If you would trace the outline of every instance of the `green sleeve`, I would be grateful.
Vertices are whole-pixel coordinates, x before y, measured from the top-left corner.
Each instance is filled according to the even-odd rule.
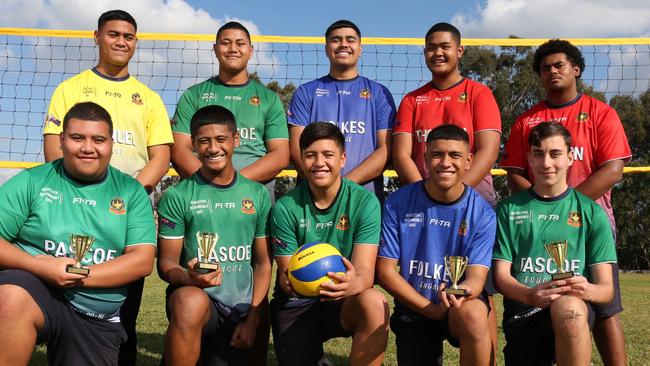
[[[273,92],[271,106],[270,106],[265,119],[265,126],[264,141],[276,139],[288,139],[288,129],[286,115],[284,108],[278,96]]]
[[[288,207],[284,203],[282,199],[273,206],[271,216],[271,232],[273,239],[273,256],[291,256],[298,248],[298,242],[296,234],[297,224]]]
[[[158,206],[158,218],[159,222],[158,229],[158,236],[164,238],[183,238],[185,234],[184,205],[182,198],[175,187],[171,187],[166,190],[161,199]]]
[[[188,88],[181,96],[177,105],[172,121],[172,132],[177,133],[183,133],[189,135],[190,133],[190,122],[193,115],[196,112],[197,108],[194,95],[192,88]]]
[[[363,203],[359,208],[359,212],[360,220],[354,234],[353,244],[361,243],[368,244],[379,244],[381,229],[381,209],[378,199],[372,194],[366,191],[362,191],[367,194]]]
[[[156,232],[153,214],[152,206],[144,188],[134,181],[133,184],[137,186],[133,193],[127,208],[127,229],[125,242],[125,246],[140,244],[149,244],[156,245]]]
[[[265,186],[259,185],[259,191],[260,203],[258,219],[256,226],[256,230],[255,235],[256,238],[264,237],[268,237],[270,229],[269,224],[269,220],[271,208],[270,196],[268,191]]]
[[[508,212],[506,204],[501,203],[497,207],[497,239],[493,251],[493,259],[499,259],[511,262],[513,261],[512,247],[512,243],[510,242],[509,225]]]
[[[30,204],[34,198],[32,175],[29,170],[24,170],[0,186],[0,202],[3,202],[0,212],[0,237],[10,242],[16,239],[30,212]]]
[[[594,204],[592,208],[592,212],[587,241],[588,246],[586,256],[587,266],[600,263],[615,263],[617,259],[614,239],[610,224],[604,210],[599,205]]]

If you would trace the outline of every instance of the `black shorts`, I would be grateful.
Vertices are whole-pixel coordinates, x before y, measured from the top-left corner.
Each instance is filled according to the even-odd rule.
[[[275,298],[270,302],[271,312],[271,319],[274,343],[279,364],[283,366],[289,365],[306,366],[315,365],[324,355],[322,344],[329,339],[337,337],[350,337],[352,333],[344,330],[341,324],[341,312],[344,300],[329,302],[316,301],[296,306],[290,302],[279,301]]]
[[[48,365],[116,365],[118,361],[118,355],[120,344],[126,340],[126,334],[119,322],[112,322],[88,317],[74,310],[58,289],[51,287],[29,272],[18,270],[2,270],[0,274],[0,285],[9,284],[19,286],[29,293],[41,310],[45,319],[44,327],[37,332],[37,343],[45,343],[47,348]]]
[[[209,321],[204,325],[201,341],[201,352],[197,365],[244,365],[249,364],[251,352],[251,349],[237,349],[230,346],[230,342],[235,329],[244,319],[241,314],[230,310],[226,307],[211,300]],[[166,291],[166,305],[167,317],[169,320],[169,299],[171,294],[181,286],[169,285]]]
[[[411,365],[443,365],[443,341],[446,340],[453,346],[457,348],[460,346],[459,340],[451,335],[449,325],[448,312],[441,320],[427,319],[419,315],[408,312],[400,312],[397,309],[392,315],[390,319],[390,327],[396,338],[397,361],[400,366]],[[481,300],[486,306],[489,314],[490,307],[487,298],[487,293],[484,291],[477,299]]]
[[[596,319],[601,319],[608,318],[619,313],[623,311],[621,299],[619,277],[619,267],[618,263],[612,263],[612,271],[614,290],[614,296],[611,302],[604,304],[591,304],[595,313]]]
[[[503,325],[503,329],[505,334],[506,344],[503,350],[506,365],[519,365],[550,366],[554,364],[555,355],[554,334],[551,320],[550,309],[531,308],[508,319],[504,318]],[[593,327],[595,316],[594,312],[589,303],[586,303],[588,311],[588,321],[590,329]]]

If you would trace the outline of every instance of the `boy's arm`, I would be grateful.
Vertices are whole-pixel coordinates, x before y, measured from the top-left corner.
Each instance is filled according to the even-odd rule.
[[[592,283],[588,282],[586,278],[582,276],[575,276],[566,280],[571,289],[568,294],[578,297],[586,301],[594,303],[607,303],[612,300],[614,293],[612,269],[612,265],[609,263],[598,263],[600,264],[595,264],[590,267],[591,277],[594,279]]]
[[[426,318],[435,319],[442,319],[447,310],[443,304],[435,304],[418,293],[397,271],[397,259],[379,257],[376,264],[377,278],[379,284],[396,299],[402,304],[415,311]]]
[[[139,244],[126,247],[123,254],[115,259],[91,266],[90,276],[82,280],[83,287],[111,288],[121,286],[132,282],[138,279],[148,276],[152,271],[155,257],[156,247],[150,244]]]
[[[477,186],[483,179],[486,175],[490,174],[490,170],[497,160],[499,152],[500,132],[491,130],[484,131],[480,131],[474,135],[474,139],[475,151],[470,169],[463,175],[463,182],[473,187]]]
[[[352,261],[347,260],[345,257],[342,258],[347,270],[345,274],[328,273],[329,277],[338,281],[340,283],[326,282],[321,285],[320,295],[327,297],[330,300],[337,300],[356,295],[373,286],[374,280],[374,272],[378,249],[377,244],[372,244],[356,243],[352,252]]]
[[[497,290],[506,297],[515,301],[537,307],[544,308],[550,306],[553,301],[563,295],[568,294],[571,289],[564,280],[553,281],[545,282],[535,287],[530,288],[518,282],[510,273],[512,263],[501,260],[494,260],[493,265],[494,283]]]
[[[532,185],[525,170],[517,168],[507,168],[507,184],[509,189],[512,194],[527,189]]]
[[[158,260],[157,264],[159,276],[165,281],[171,284],[183,286],[196,286],[202,288],[217,286],[221,284],[221,269],[206,273],[199,273],[193,270],[194,265],[198,259],[195,258],[189,261],[187,271],[180,263],[180,257],[184,241],[184,238],[164,238],[160,237],[158,240]]]

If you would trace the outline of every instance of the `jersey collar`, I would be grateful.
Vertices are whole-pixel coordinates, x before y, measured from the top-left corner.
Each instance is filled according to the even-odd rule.
[[[546,101],[545,102],[548,108],[553,109],[558,109],[570,106],[578,102],[583,95],[582,93],[578,93],[576,97],[572,100],[566,103],[561,104],[557,105],[551,104],[550,102]]]
[[[91,70],[94,74],[106,80],[118,82],[129,80],[130,76],[128,73],[126,76],[114,78],[107,75],[105,75],[99,72],[96,68],[97,67],[93,67]]]
[[[568,195],[572,189],[569,186],[566,191],[557,196],[551,197],[543,197],[539,195],[533,190],[532,186],[527,189],[530,196],[535,199],[544,202],[554,202],[559,201],[568,196]]]
[[[463,192],[459,198],[451,202],[445,202],[439,201],[430,196],[426,189],[425,183],[428,180],[424,179],[420,181],[421,188],[424,193],[434,204],[444,206],[452,206],[458,203],[463,200],[468,193],[468,188],[464,183],[463,185],[464,189]]]
[[[233,178],[230,183],[226,184],[227,185],[222,185],[214,183],[208,180],[200,171],[196,172],[197,177],[200,181],[213,187],[217,189],[227,189],[233,187],[236,183],[238,179],[238,172],[237,174],[236,170]]]
[[[241,84],[227,84],[222,81],[218,76],[214,76],[212,79],[214,82],[225,87],[232,88],[239,88],[244,87],[248,85],[252,82],[252,79],[249,78],[245,83]]]
[[[461,77],[461,79],[457,82],[447,88],[443,89],[438,89],[434,84],[432,80],[430,83],[429,83],[432,89],[439,91],[446,91],[452,89],[461,84],[466,80],[466,77]]]

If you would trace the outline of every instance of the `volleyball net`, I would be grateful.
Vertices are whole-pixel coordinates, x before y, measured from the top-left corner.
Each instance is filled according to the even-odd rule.
[[[91,31],[79,31],[0,28],[0,168],[25,168],[43,162],[42,128],[51,95],[60,82],[94,66],[98,58]],[[131,74],[160,94],[171,117],[181,93],[190,86],[217,74],[218,64],[212,50],[214,35],[138,33],[138,48],[128,68]],[[602,93],[608,100],[617,95],[639,96],[648,91],[650,84],[650,38],[632,38],[628,39],[570,39],[582,50],[587,66],[581,78],[585,84]],[[288,102],[294,87],[329,73],[329,62],[324,54],[324,37],[287,37],[254,35],[252,39],[255,51],[248,70],[256,74],[263,83],[274,83],[283,101]],[[360,73],[385,85],[392,93],[397,104],[408,93],[430,80],[431,75],[424,62],[422,51],[423,40],[419,38],[381,38],[363,37],[363,53],[359,65]],[[542,43],[547,39],[463,39],[469,54],[474,49],[486,49],[498,54],[529,49]],[[642,168],[627,168],[627,171],[650,171]],[[494,174],[503,173],[495,169]]]

